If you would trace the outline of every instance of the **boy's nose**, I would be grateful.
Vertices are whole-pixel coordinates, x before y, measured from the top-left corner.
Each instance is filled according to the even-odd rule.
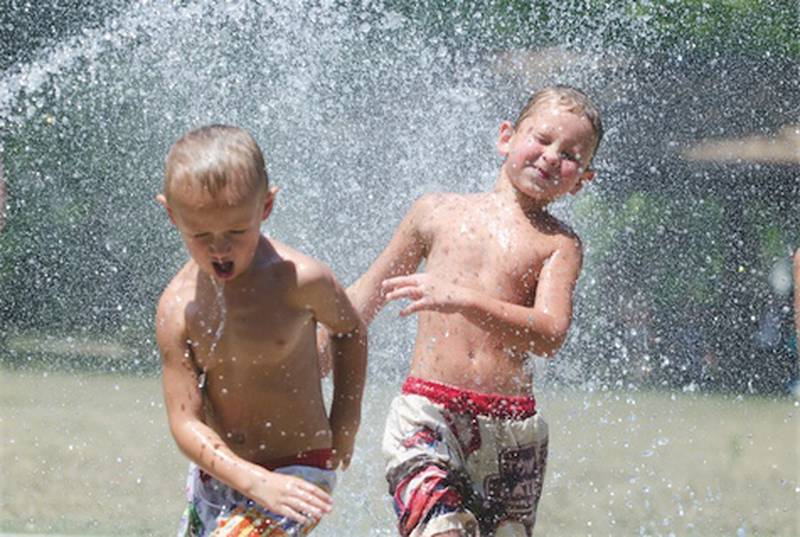
[[[549,149],[544,151],[542,155],[544,159],[548,164],[552,166],[556,164],[559,159],[559,154],[554,150]]]
[[[547,166],[551,168],[555,168],[558,164],[558,153],[551,151],[546,151],[542,154],[542,158]]]
[[[215,254],[224,254],[229,252],[230,248],[230,241],[226,238],[222,237],[213,241],[211,244],[211,252]]]

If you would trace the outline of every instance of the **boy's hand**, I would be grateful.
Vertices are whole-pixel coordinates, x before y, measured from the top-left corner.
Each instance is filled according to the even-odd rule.
[[[318,520],[324,515],[331,511],[332,503],[330,495],[318,487],[300,478],[266,470],[259,467],[260,472],[251,488],[243,492],[267,510],[289,518],[301,524],[307,524]]]
[[[437,311],[443,313],[456,313],[463,307],[465,288],[445,282],[428,274],[423,273],[390,278],[382,282],[382,291],[388,301],[400,299],[409,299],[412,303],[400,312],[400,316],[406,316],[422,310]]]
[[[347,470],[350,464],[354,449],[355,437],[356,435],[348,430],[340,430],[333,431],[333,452],[332,469],[336,469]]]

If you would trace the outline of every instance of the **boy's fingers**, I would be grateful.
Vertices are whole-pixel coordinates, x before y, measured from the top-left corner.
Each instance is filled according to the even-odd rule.
[[[404,287],[399,289],[394,290],[386,294],[386,299],[389,300],[404,299],[402,298],[418,299],[423,296],[423,292],[417,287]]]
[[[388,295],[393,293],[400,289],[409,288],[412,286],[408,284],[402,285],[398,284],[396,285],[384,285],[382,288],[384,295]]]
[[[302,492],[306,493],[310,497],[314,498],[321,503],[322,507],[330,506],[332,503],[332,499],[330,495],[320,488],[310,483],[306,482]]]
[[[386,279],[382,283],[382,287],[384,291],[399,287],[411,285],[416,285],[417,279],[415,275],[409,275],[407,276],[398,276]]]
[[[318,517],[321,517],[323,513],[329,512],[331,508],[331,505],[321,499],[306,493],[303,497],[298,497],[294,498],[296,503],[295,508],[299,509],[303,512],[314,515]]]
[[[289,506],[285,506],[281,511],[280,514],[289,518],[300,524],[306,524],[308,521],[308,517],[304,516],[301,512]]]
[[[313,520],[318,520],[322,518],[323,512],[318,509],[305,502],[300,501],[296,501],[287,506],[287,507],[293,515],[298,515],[303,518],[299,520],[302,524]]]
[[[287,506],[296,512],[299,513],[307,518],[312,518],[319,519],[326,513],[330,511],[330,508],[317,506],[310,498],[295,497],[287,499]]]
[[[402,310],[399,315],[402,316],[407,316],[412,314],[424,310],[431,308],[427,307],[425,302],[421,300],[417,300]]]

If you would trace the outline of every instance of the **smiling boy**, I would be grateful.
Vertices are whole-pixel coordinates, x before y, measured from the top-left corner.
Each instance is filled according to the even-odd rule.
[[[398,528],[403,537],[437,536],[442,537],[532,535],[547,457],[548,428],[536,410],[531,374],[524,364],[530,355],[553,356],[565,340],[572,319],[572,296],[581,267],[582,253],[579,237],[547,211],[548,204],[568,194],[577,193],[594,175],[589,166],[603,133],[599,113],[584,92],[558,85],[533,94],[515,122],[502,121],[496,145],[504,159],[493,192],[470,194],[429,194],[416,201],[377,260],[347,292],[368,324],[389,300],[409,299],[401,315],[418,314],[418,331],[408,379],[390,409],[383,442],[388,483],[399,519]],[[414,274],[424,259],[425,272]]]

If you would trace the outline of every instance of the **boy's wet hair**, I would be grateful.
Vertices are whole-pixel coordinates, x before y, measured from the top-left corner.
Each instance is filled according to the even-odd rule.
[[[599,145],[604,133],[600,112],[588,96],[583,91],[568,85],[554,85],[535,92],[529,99],[519,114],[514,124],[515,129],[539,105],[545,102],[553,102],[575,114],[581,114],[588,119],[595,133],[595,143],[593,149],[593,155]]]
[[[263,155],[254,138],[246,131],[237,127],[216,124],[201,127],[188,132],[173,144],[166,158],[164,194],[168,201],[179,191],[183,193],[197,193],[207,196],[212,200],[233,205],[250,197],[255,193],[268,190],[269,182]]]

